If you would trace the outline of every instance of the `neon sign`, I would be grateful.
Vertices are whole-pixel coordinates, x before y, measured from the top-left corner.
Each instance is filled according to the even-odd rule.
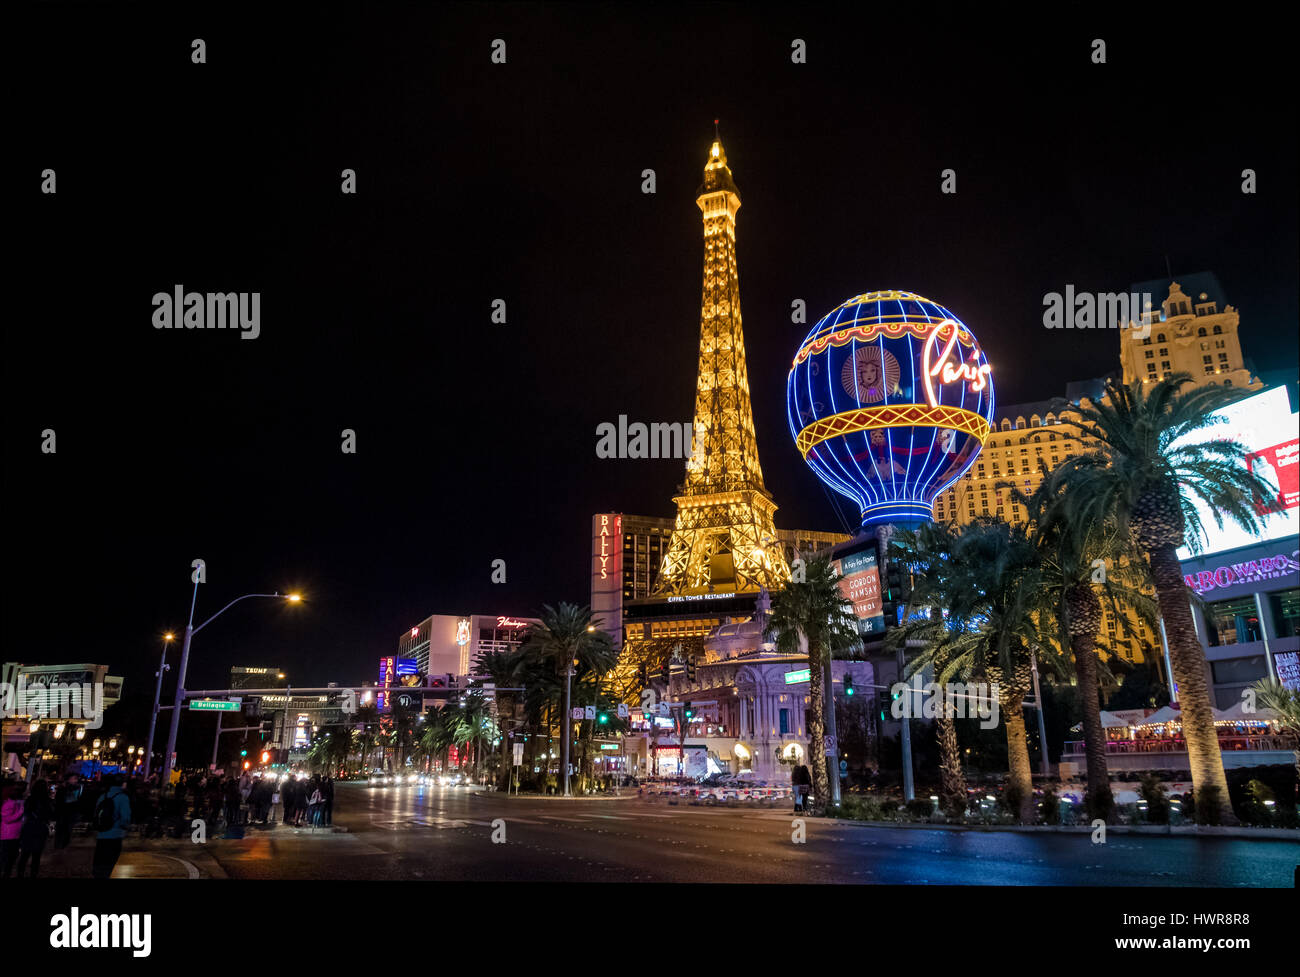
[[[936,397],[931,379],[939,375],[942,383],[948,384],[960,379],[970,381],[970,391],[977,394],[986,387],[986,379],[993,369],[989,363],[975,364],[961,362],[956,366],[948,359],[958,341],[960,328],[953,319],[946,319],[936,324],[925,341],[923,352],[924,389],[931,407],[938,406],[939,402]],[[951,334],[937,362],[931,363],[931,353],[946,331]],[[978,349],[972,349],[971,358],[977,357]]]
[[[528,626],[527,622],[504,616],[497,616],[497,628],[523,628]]]
[[[912,523],[932,520],[934,498],[967,471],[991,434],[994,411],[993,369],[972,331],[944,306],[911,292],[890,290],[864,293],[847,300],[816,323],[796,352],[787,382],[787,418],[796,448],[823,483],[858,504],[864,528],[881,523]]]
[[[467,619],[462,619],[457,623],[456,644],[463,646],[468,644],[470,639],[470,621]]]
[[[610,515],[601,515],[601,527],[599,536],[600,544],[600,552],[598,556],[600,563],[600,580],[608,579],[610,569],[609,564],[615,554],[610,545],[610,539],[612,535],[616,544],[621,541],[621,515],[614,516],[613,533],[610,532]],[[617,565],[613,569],[617,569]]]
[[[1184,575],[1185,584],[1198,594],[1204,594],[1217,588],[1222,589],[1238,585],[1288,577],[1300,570],[1300,549],[1289,556],[1281,554],[1230,564],[1226,564]]]

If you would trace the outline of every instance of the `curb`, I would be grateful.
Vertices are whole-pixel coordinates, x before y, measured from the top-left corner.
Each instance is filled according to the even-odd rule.
[[[1277,828],[1246,829],[1220,826],[1107,825],[1106,829],[1108,833],[1178,837],[1216,837],[1246,840],[1271,840],[1300,842],[1300,830]],[[936,830],[995,833],[1000,832],[1074,834],[1091,834],[1094,829],[1087,825],[972,825],[937,824],[881,821],[866,821],[843,818],[818,818],[823,823],[841,823],[859,826],[905,829]]]

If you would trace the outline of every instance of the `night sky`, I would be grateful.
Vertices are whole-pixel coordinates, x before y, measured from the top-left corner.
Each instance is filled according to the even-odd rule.
[[[1118,15],[1049,26],[929,15],[916,21],[748,7],[642,8],[497,8],[285,15],[65,8],[26,10],[10,36],[19,79],[9,141],[12,261],[5,375],[9,568],[6,661],[109,663],[127,684],[114,731],[143,729],[162,630],[184,628],[193,558],[208,562],[196,622],[245,591],[302,589],[304,606],[245,601],[195,638],[189,687],[223,686],[231,664],[280,665],[297,685],[369,680],[402,631],[432,613],[534,614],[543,602],[589,600],[590,515],[601,510],[670,516],[682,461],[597,460],[595,429],[604,420],[689,421],[695,386],[702,256],[697,190],[716,118],[743,203],[737,223],[742,309],[761,461],[781,528],[843,529],[835,506],[795,450],[785,423],[784,386],[791,356],[812,322],[855,293],[882,288],[912,289],[953,309],[977,334],[994,364],[999,403],[1045,399],[1118,366],[1116,333],[1047,332],[1040,322],[1047,291],[1120,291],[1142,279],[1212,270],[1241,314],[1245,351],[1259,369],[1297,364],[1296,131],[1286,86],[1264,72],[1290,56],[1220,23],[1139,23]],[[179,284],[196,291],[261,291],[261,335],[153,329],[151,296]],[[1108,39],[1108,65],[1090,64],[1090,40]],[[939,172],[957,170],[958,194],[940,195]],[[789,63],[794,37],[808,41],[809,64]],[[342,168],[357,170],[358,195],[340,194]],[[39,194],[40,171],[57,170],[57,195]],[[1240,193],[1244,167],[1258,171],[1259,194]],[[789,322],[793,299],[807,301],[809,325]],[[507,65],[489,63],[495,37],[507,40]],[[194,37],[207,41],[207,65],[189,62]],[[56,429],[57,455],[40,453],[42,429]],[[489,322],[493,299],[507,301],[507,325]],[[642,169],[656,170],[658,194],[641,194]],[[341,429],[357,431],[357,454],[341,453]],[[495,558],[507,560],[508,583],[489,582]]]

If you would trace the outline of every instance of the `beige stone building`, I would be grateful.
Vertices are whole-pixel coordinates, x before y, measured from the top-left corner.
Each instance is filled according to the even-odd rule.
[[[1010,491],[997,485],[1013,481],[1025,495],[1032,494],[1049,470],[1092,446],[1079,430],[1076,407],[1102,397],[1104,379],[1068,384],[1065,397],[1025,404],[998,405],[994,430],[975,464],[965,475],[935,499],[934,519],[964,525],[985,514],[1019,525],[1028,517],[1023,507],[1015,504]],[[1200,286],[1189,297],[1178,281],[1145,283],[1133,287],[1133,292],[1154,294],[1154,287],[1167,288],[1167,296],[1158,308],[1144,312],[1142,328],[1120,330],[1120,357],[1125,383],[1139,377],[1152,383],[1174,372],[1190,372],[1196,384],[1225,384],[1255,390],[1263,386],[1244,364],[1238,333],[1239,314],[1232,306],[1218,307],[1217,284],[1212,275],[1203,273],[1186,278]],[[1102,635],[1108,649],[1131,662],[1141,662],[1149,654],[1159,654],[1160,636],[1132,617],[1133,635],[1126,635],[1115,615],[1105,610]]]

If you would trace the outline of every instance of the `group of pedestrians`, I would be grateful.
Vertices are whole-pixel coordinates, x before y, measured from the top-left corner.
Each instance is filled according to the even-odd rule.
[[[70,771],[55,789],[43,778],[28,784],[8,780],[0,788],[0,876],[38,877],[42,855],[51,836],[55,852],[67,847],[78,823],[88,823],[96,838],[91,874],[97,878],[110,878],[131,825],[140,825],[144,837],[183,837],[197,818],[206,821],[210,830],[238,828],[250,823],[275,824],[277,806],[282,806],[284,825],[322,827],[332,826],[334,779],[317,775],[307,780],[288,778],[216,775],[201,771],[180,776],[171,787],[159,787],[158,778],[124,777],[113,773],[89,782]]]
[[[23,783],[8,785],[0,812],[0,868],[5,879],[9,878],[15,866],[20,879],[28,869],[32,878],[38,877],[41,858],[48,840],[50,826],[54,819],[54,806],[45,780],[36,780],[29,795]]]
[[[0,874],[8,880],[16,868],[18,877],[38,878],[43,853],[52,833],[56,852],[67,847],[75,824],[89,812],[97,836],[91,871],[94,877],[108,878],[121,852],[122,840],[131,822],[131,802],[119,779],[111,775],[101,780],[95,793],[88,792],[77,774],[71,772],[53,793],[45,778],[34,780],[29,791],[23,782],[6,783],[3,790],[3,803],[0,807]]]
[[[280,789],[284,811],[284,821],[285,825],[319,827],[331,826],[334,794],[333,778],[315,775],[306,781],[285,780]]]

